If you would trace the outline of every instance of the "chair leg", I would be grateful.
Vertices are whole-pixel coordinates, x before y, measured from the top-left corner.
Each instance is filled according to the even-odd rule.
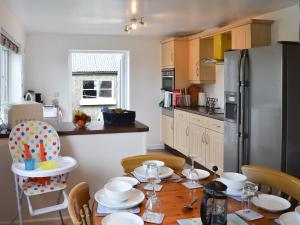
[[[60,217],[61,223],[61,225],[65,225],[62,214],[61,210],[58,211]],[[57,204],[59,204],[61,198],[62,192],[63,191],[60,191],[58,197]]]
[[[22,225],[23,224],[22,217],[22,207],[21,202],[22,204],[20,197],[20,191],[18,183],[18,178],[16,174],[14,175],[15,179],[15,187],[16,193],[17,203],[18,215],[19,221],[19,225]]]

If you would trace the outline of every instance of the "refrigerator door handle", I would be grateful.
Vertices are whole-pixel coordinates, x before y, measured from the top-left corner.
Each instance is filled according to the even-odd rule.
[[[243,50],[242,62],[241,63],[240,84],[240,109],[241,107],[240,116],[240,130],[239,135],[240,133],[239,144],[240,144],[239,149],[240,159],[239,157],[240,163],[239,167],[242,164],[247,164],[248,162],[248,154],[247,149],[245,145],[245,139],[247,138],[246,125],[246,111],[248,107],[246,105],[246,89],[248,85],[246,78],[246,66],[248,58],[248,50]]]
[[[245,162],[244,158],[245,156],[245,147],[244,149],[245,143],[244,145],[245,135],[244,129],[245,121],[245,71],[247,53],[247,50],[242,50],[241,53],[241,57],[239,67],[239,93],[238,122],[238,171],[241,172],[241,167]]]

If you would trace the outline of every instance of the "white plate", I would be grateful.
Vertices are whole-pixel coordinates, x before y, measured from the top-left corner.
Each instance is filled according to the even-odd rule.
[[[107,182],[116,181],[123,181],[128,183],[132,185],[133,186],[137,185],[139,182],[136,178],[123,176],[121,177],[116,177],[112,178]]]
[[[208,171],[199,169],[195,169],[197,172],[199,176],[199,180],[204,179],[210,176],[210,173]],[[188,174],[188,172],[191,170],[189,169],[184,169],[182,172],[182,173],[186,178]]]
[[[291,203],[287,200],[285,199],[274,195],[266,194],[259,194],[259,197],[253,197],[252,200],[253,204],[256,206],[268,211],[273,212],[277,212],[287,210],[289,207],[290,209]]]
[[[126,225],[144,225],[144,222],[142,218],[134,214],[127,212],[119,212],[117,213],[113,213],[104,217],[102,221],[102,225],[121,225],[119,224]]]
[[[138,205],[144,200],[145,196],[143,192],[137,189],[133,188],[130,196],[129,199],[123,202],[116,202],[109,200],[105,194],[104,188],[96,192],[94,196],[95,200],[100,204],[106,207],[114,209],[126,209],[134,207]]]
[[[242,196],[242,189],[240,190],[235,190],[227,189],[226,192],[226,194],[230,196],[234,196],[238,197]]]
[[[279,217],[279,221],[280,221],[282,225],[300,225],[300,222],[298,222],[297,217],[295,212],[288,212],[283,214]]]
[[[164,166],[164,168],[163,166],[159,175],[160,179],[162,179],[172,176],[172,175],[174,172],[171,168]],[[145,171],[143,167],[144,166],[139,166],[141,167],[137,167],[134,171],[135,174],[140,177],[146,179],[146,176]]]

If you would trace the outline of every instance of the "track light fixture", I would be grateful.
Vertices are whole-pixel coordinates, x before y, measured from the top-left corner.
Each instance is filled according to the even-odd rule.
[[[145,17],[140,17],[139,19],[135,18],[133,18],[131,19],[129,24],[125,25],[124,30],[125,32],[130,33],[132,31],[137,29],[138,27],[143,26],[145,25],[144,18]]]

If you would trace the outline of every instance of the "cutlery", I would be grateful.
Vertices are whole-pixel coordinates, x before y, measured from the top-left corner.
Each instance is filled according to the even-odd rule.
[[[198,198],[194,198],[196,199],[192,199],[194,200],[189,204],[183,206],[183,210],[185,211],[188,211],[193,210],[193,204],[197,202],[198,200]]]

